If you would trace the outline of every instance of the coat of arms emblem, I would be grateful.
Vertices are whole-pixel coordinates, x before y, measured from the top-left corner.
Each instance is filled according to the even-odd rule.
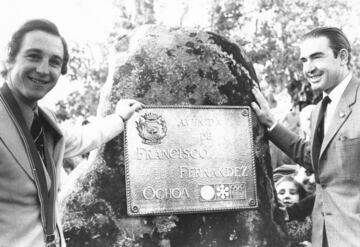
[[[163,116],[153,113],[145,113],[144,115],[140,116],[139,121],[136,121],[136,127],[138,131],[140,137],[143,139],[143,143],[151,145],[160,144],[162,139],[166,136],[167,129],[165,120],[161,117]]]

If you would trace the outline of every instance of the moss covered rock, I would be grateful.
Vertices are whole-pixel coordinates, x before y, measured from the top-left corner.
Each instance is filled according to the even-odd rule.
[[[63,213],[64,231],[69,246],[150,246],[193,247],[210,246],[214,247],[241,246],[288,246],[288,240],[285,231],[285,225],[276,205],[267,141],[264,137],[264,130],[255,119],[253,123],[257,185],[259,204],[257,209],[226,212],[134,217],[128,217],[126,211],[125,177],[123,135],[118,136],[98,150],[96,156],[61,204]],[[122,98],[134,98],[146,104],[159,105],[249,105],[254,100],[250,90],[257,82],[257,77],[251,64],[239,46],[216,34],[199,30],[185,30],[178,28],[171,29],[161,26],[142,26],[128,40],[126,52],[119,52],[112,80],[108,80],[103,90],[98,113],[103,116],[113,113],[117,101]]]

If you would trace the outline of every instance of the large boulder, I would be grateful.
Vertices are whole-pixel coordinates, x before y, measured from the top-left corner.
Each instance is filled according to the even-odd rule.
[[[268,145],[263,128],[254,118],[253,125],[258,202],[258,208],[224,212],[132,217],[127,216],[123,135],[117,137],[99,149],[72,189],[62,201],[64,232],[69,246],[155,246],[188,247],[215,246],[221,247],[234,246],[289,246],[284,221],[277,207],[272,176]],[[239,46],[216,34],[199,30],[187,30],[150,25],[141,27],[130,37],[121,41],[121,47],[127,46],[126,52],[118,52],[116,65],[112,76],[103,89],[98,114],[104,116],[113,113],[117,100],[124,98],[134,98],[146,104],[157,105],[242,105],[249,106],[254,99],[251,93],[251,88],[258,83],[253,67]]]

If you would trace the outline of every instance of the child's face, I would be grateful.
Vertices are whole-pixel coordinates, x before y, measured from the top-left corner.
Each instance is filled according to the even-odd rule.
[[[290,181],[284,181],[277,185],[276,189],[279,201],[284,206],[290,206],[295,203],[299,201],[299,193],[297,188],[294,182]]]

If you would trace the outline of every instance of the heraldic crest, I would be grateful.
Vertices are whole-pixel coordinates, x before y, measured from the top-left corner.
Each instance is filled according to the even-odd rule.
[[[161,141],[166,135],[167,130],[166,123],[162,116],[154,113],[146,113],[139,117],[139,121],[136,121],[136,127],[138,131],[139,135],[143,140],[142,142],[146,144],[153,145],[162,143],[161,142]]]

